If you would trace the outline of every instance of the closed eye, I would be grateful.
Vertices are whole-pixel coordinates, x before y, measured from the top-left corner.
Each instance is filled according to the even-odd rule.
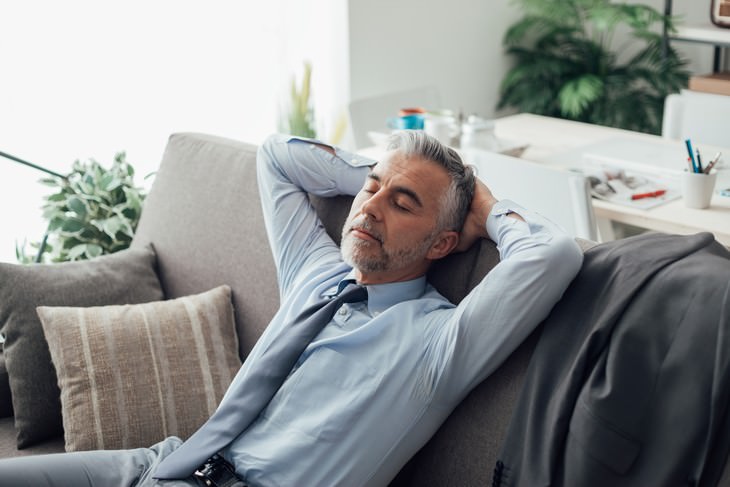
[[[401,204],[397,201],[394,201],[393,204],[398,210],[407,212],[411,212],[411,209]]]
[[[396,186],[391,189],[394,193],[392,204],[395,207],[400,211],[409,212],[413,212],[412,206],[419,208],[423,208],[423,204],[417,193],[408,187],[400,186]],[[380,188],[380,177],[376,174],[372,172],[369,173],[362,191],[367,194],[375,194]],[[402,200],[407,200],[406,204],[401,203]]]

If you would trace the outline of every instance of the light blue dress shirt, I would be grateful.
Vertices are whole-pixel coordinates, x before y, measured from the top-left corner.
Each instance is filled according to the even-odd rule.
[[[507,200],[497,203],[485,223],[490,236],[497,244],[502,260],[458,306],[453,305],[422,278],[409,281],[368,286],[368,302],[344,305],[304,352],[292,372],[264,411],[222,452],[239,474],[254,486],[385,486],[425,443],[469,391],[491,373],[546,316],[579,269],[583,256],[575,242],[548,220]],[[281,307],[243,367],[251,365],[275,328],[281,327],[318,296],[336,293],[341,281],[354,276],[350,267],[343,263],[338,246],[327,236],[304,191],[323,196],[358,193],[373,162],[338,149],[335,156],[305,140],[272,135],[259,149],[258,175],[267,230],[276,263],[281,293]],[[526,222],[505,216],[510,212],[517,212]]]

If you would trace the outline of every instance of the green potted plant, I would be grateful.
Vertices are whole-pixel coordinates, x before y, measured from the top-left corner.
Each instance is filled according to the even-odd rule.
[[[676,92],[687,85],[689,74],[685,68],[687,62],[663,40],[662,29],[674,30],[671,18],[646,5],[625,3],[613,3],[609,0],[514,0],[525,10],[525,16],[509,28],[504,37],[507,53],[516,61],[502,81],[498,108],[513,107],[521,111],[657,134],[660,132],[664,100],[667,94]],[[629,33],[630,42],[624,46],[614,46],[616,30]]]
[[[125,152],[121,152],[116,155],[110,168],[105,168],[93,159],[86,162],[74,161],[71,173],[66,176],[56,176],[42,179],[40,182],[58,190],[44,199],[43,216],[48,222],[46,235],[42,242],[29,244],[38,251],[34,259],[26,252],[25,245],[16,247],[16,259],[22,263],[49,261],[58,262],[88,259],[127,248],[130,244],[140,217],[145,193],[133,184],[134,169],[126,160]]]

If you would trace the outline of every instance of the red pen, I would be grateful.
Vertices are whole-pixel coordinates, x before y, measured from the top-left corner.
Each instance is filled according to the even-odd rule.
[[[658,197],[664,195],[667,191],[662,189],[663,190],[658,190],[651,192],[641,193],[632,195],[631,198],[632,200],[636,200],[645,198],[650,197]]]

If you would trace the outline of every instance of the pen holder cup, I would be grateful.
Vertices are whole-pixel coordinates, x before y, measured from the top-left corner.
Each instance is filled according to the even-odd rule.
[[[687,172],[682,173],[682,195],[685,206],[689,208],[702,209],[709,207],[717,177],[716,171],[710,174]]]

